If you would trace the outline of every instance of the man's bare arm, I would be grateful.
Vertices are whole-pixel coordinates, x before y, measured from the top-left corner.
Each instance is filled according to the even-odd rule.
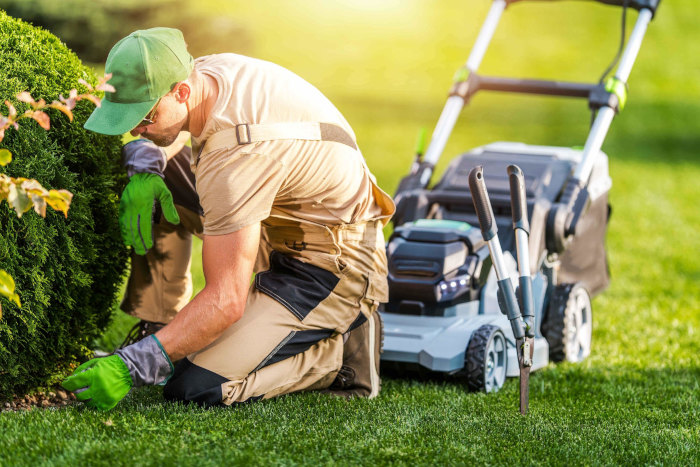
[[[260,234],[259,222],[233,233],[219,236],[204,236],[202,255],[206,286],[190,303],[177,314],[174,320],[155,334],[172,361],[178,360],[193,352],[200,350],[211,343],[242,316],[246,303],[249,286],[258,249]]]

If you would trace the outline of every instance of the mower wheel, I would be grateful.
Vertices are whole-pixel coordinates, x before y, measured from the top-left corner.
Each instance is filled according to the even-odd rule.
[[[465,360],[465,375],[469,389],[475,391],[496,392],[505,384],[507,365],[507,342],[503,333],[496,325],[483,325],[474,332],[468,344]]]
[[[556,286],[552,294],[546,316],[543,321],[541,330],[549,345],[550,360],[557,362],[566,360],[574,363],[583,361],[590,354],[591,348],[592,326],[592,308],[589,292],[579,283],[574,284],[561,284]]]

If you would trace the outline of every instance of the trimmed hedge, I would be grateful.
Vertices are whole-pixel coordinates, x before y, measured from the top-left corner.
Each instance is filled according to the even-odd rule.
[[[0,146],[13,152],[13,162],[1,169],[10,176],[35,178],[46,188],[67,189],[75,194],[67,217],[49,208],[45,220],[31,210],[21,218],[5,203],[0,204],[0,267],[13,275],[22,303],[22,309],[2,298],[3,317],[0,321],[0,401],[32,388],[53,383],[66,372],[71,364],[87,357],[91,343],[106,327],[127,265],[127,255],[121,240],[118,225],[118,196],[127,180],[120,163],[121,137],[107,137],[84,130],[82,126],[93,109],[94,105],[83,99],[75,107],[73,123],[57,110],[50,109],[51,129],[46,131],[30,120],[21,121],[19,130],[8,129]],[[21,91],[29,91],[35,99],[43,98],[49,102],[73,88],[86,91],[77,81],[81,78],[94,85],[98,82],[92,71],[83,65],[75,54],[50,33],[13,18],[0,11],[0,102],[11,101],[21,113],[28,107],[14,98]],[[1,113],[8,114],[3,104]]]
[[[247,28],[236,20],[211,9],[203,9],[198,3],[185,0],[0,0],[0,7],[10,15],[46,29],[57,35],[83,60],[94,63],[104,63],[111,48],[116,42],[135,30],[159,26],[173,27],[181,30],[187,39],[188,49],[195,57],[220,52],[235,52],[244,53],[252,47],[252,40]]]

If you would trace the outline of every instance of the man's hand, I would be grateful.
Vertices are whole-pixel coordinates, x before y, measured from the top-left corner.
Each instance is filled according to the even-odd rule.
[[[157,338],[151,335],[131,345],[117,350],[114,355],[91,360],[78,367],[73,375],[67,378],[62,384],[64,388],[75,393],[78,400],[85,402],[88,406],[103,410],[110,410],[127,394],[132,387],[138,387],[146,385],[164,385],[173,374],[174,366]]]
[[[123,193],[120,201],[119,214],[120,227],[123,240],[127,246],[132,246],[137,254],[143,255],[153,246],[152,229],[152,218],[154,200],[160,201],[164,216],[167,221],[176,225],[181,221],[174,205],[172,195],[161,177],[155,174],[145,173],[138,173],[132,176]]]
[[[129,370],[123,360],[117,354],[106,357],[89,360],[78,367],[72,376],[68,377],[62,384],[65,389],[75,392],[78,400],[84,402],[89,406],[104,411],[112,409],[129,391],[133,385]]]

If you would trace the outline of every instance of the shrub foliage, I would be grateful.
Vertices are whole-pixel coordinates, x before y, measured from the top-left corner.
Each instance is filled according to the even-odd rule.
[[[186,0],[0,0],[0,9],[4,9],[11,16],[23,19],[48,30],[60,37],[83,60],[94,63],[104,62],[111,47],[119,40],[135,30],[159,26],[175,27],[181,30],[187,39],[189,51],[195,56],[221,52],[244,52],[252,46],[250,36],[246,28],[233,19],[212,11],[203,10],[196,2]]]
[[[120,238],[117,213],[118,196],[126,180],[120,165],[120,138],[103,136],[84,130],[82,126],[93,109],[92,104],[81,100],[73,110],[73,123],[57,110],[50,109],[51,127],[47,132],[33,121],[23,122],[16,131],[8,131],[0,146],[11,151],[15,159],[1,170],[9,176],[34,178],[45,187],[70,190],[74,195],[68,217],[51,209],[43,219],[31,211],[19,219],[6,203],[0,204],[0,269],[6,270],[15,280],[17,293],[22,297],[22,309],[6,299],[3,303],[3,316],[0,322],[0,400],[30,388],[46,384],[64,368],[87,355],[91,341],[106,327],[126,267],[127,255]],[[9,101],[22,113],[29,106],[15,99],[19,92],[28,91],[32,96],[51,102],[72,88],[85,89],[77,82],[82,79],[94,86],[98,82],[91,70],[81,64],[77,56],[50,33],[8,16],[0,10],[0,102]]]

